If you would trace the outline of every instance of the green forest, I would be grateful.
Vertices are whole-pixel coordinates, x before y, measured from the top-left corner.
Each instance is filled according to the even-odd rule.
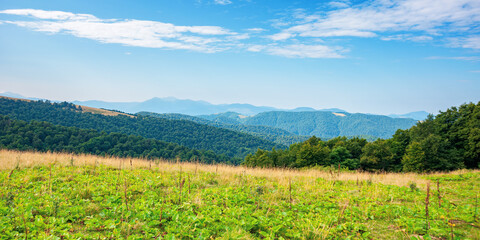
[[[191,121],[181,120],[173,120],[154,117],[136,115],[133,117],[123,115],[113,116],[108,116],[81,111],[81,107],[67,102],[58,103],[54,103],[47,101],[31,101],[15,100],[4,98],[0,98],[0,115],[7,115],[14,119],[28,121],[33,120],[50,122],[51,123],[69,127],[76,127],[84,129],[92,129],[109,133],[115,132],[130,135],[136,135],[168,142],[176,143],[193,149],[202,150],[208,150],[231,157],[242,159],[249,153],[253,153],[258,149],[271,149],[274,147],[284,147],[270,141],[247,134],[200,124]]]
[[[466,168],[480,168],[480,103],[475,103],[464,104],[459,107],[453,107],[444,112],[440,112],[436,117],[431,115],[424,121],[419,122],[408,130],[397,130],[391,139],[379,139],[369,143],[365,139],[340,137],[325,141],[313,136],[305,142],[293,144],[287,149],[267,151],[259,149],[255,154],[251,154],[246,157],[244,164],[248,166],[299,168],[317,166],[339,166],[350,169],[359,169],[369,171],[419,172],[444,171]]]
[[[374,140],[378,138],[391,138],[397,129],[407,129],[415,125],[417,121],[413,119],[405,118],[393,118],[381,115],[377,115],[356,113],[352,114],[346,112],[336,113],[328,111],[309,111],[299,112],[277,111],[261,112],[255,116],[245,117],[240,117],[238,113],[233,113],[229,112],[220,114],[197,116],[205,119],[219,123],[243,125],[246,126],[264,126],[277,129],[281,129],[298,136],[312,136],[314,135],[323,139],[330,139],[341,136],[354,137],[367,137]]]
[[[282,129],[273,127],[257,125],[247,125],[241,124],[232,120],[226,117],[220,118],[223,120],[219,120],[219,118],[214,118],[210,120],[206,118],[192,116],[181,114],[163,114],[148,112],[138,112],[137,115],[158,117],[167,119],[184,120],[192,121],[197,123],[231,130],[248,134],[268,140],[280,145],[288,146],[294,143],[306,141],[309,137],[307,136],[299,136]]]
[[[95,130],[85,129],[55,125],[45,122],[41,122],[33,120],[29,122],[18,120],[13,120],[6,116],[0,116],[0,148],[5,149],[12,149],[24,151],[29,150],[33,150],[43,152],[62,152],[91,154],[105,156],[128,157],[151,159],[158,159],[158,158],[197,161],[204,163],[225,162],[223,163],[239,164],[233,158],[218,155],[211,151],[201,151],[195,150],[173,143],[169,143],[153,139],[149,139],[138,136],[114,133],[99,132]]]

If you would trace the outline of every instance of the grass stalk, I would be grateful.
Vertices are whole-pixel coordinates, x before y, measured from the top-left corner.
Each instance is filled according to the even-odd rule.
[[[292,200],[293,202],[292,197],[292,192],[291,181],[291,177],[289,180],[289,201],[290,199],[289,203],[290,204],[289,206],[291,210],[292,207]]]
[[[54,164],[50,164],[50,169],[49,176],[48,187],[50,195],[52,195],[52,182],[51,184],[52,178],[52,165]]]
[[[180,183],[179,188],[179,204],[181,204],[182,200],[182,190],[185,182],[185,178],[184,177]]]
[[[426,194],[425,205],[425,211],[426,227],[426,231],[428,234],[429,226],[429,211],[430,195],[430,184],[428,181],[427,186]]]
[[[441,201],[442,199],[440,190],[440,186],[439,179],[437,179],[437,188],[438,200],[439,208],[441,208]]]
[[[24,214],[21,215],[21,216],[23,220],[25,232],[25,239],[27,240],[28,238],[28,228]]]
[[[475,207],[474,214],[473,218],[475,222],[477,218],[478,199],[478,193],[476,193],[475,202]]]
[[[124,199],[127,211],[129,211],[128,201],[127,194],[127,188],[128,188],[127,184],[127,180],[125,177],[124,182]]]

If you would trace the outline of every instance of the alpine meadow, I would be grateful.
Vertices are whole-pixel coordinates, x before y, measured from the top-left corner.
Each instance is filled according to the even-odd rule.
[[[435,240],[480,239],[480,27],[480,2],[476,0],[372,0],[276,1],[242,0],[116,1],[0,0],[0,239],[306,239],[430,239]]]

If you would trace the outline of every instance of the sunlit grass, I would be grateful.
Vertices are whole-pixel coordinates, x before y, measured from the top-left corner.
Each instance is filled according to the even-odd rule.
[[[0,219],[0,235],[24,238],[26,233],[31,238],[48,238],[52,236],[63,236],[68,239],[81,237],[88,238],[139,238],[151,236],[182,239],[205,239],[211,237],[221,239],[252,239],[261,238],[318,239],[341,238],[364,239],[393,239],[420,238],[427,234],[434,237],[445,238],[449,237],[479,239],[478,213],[475,217],[475,198],[480,188],[480,172],[463,170],[450,173],[423,174],[350,172],[333,169],[320,170],[308,169],[299,170],[248,168],[242,166],[210,165],[172,161],[149,161],[141,159],[100,157],[92,155],[76,155],[61,153],[43,153],[0,150],[0,211],[4,214]],[[424,185],[431,182],[430,209],[430,229],[426,232],[425,217],[425,192]],[[438,179],[441,190],[441,206],[439,206],[435,184]]]

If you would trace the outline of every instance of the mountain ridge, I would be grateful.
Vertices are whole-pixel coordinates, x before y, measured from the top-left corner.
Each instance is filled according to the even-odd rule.
[[[221,124],[227,124],[251,126],[262,126],[281,129],[299,136],[316,136],[324,139],[328,139],[341,136],[351,137],[360,136],[369,136],[374,139],[379,138],[388,138],[392,136],[397,129],[406,129],[416,124],[417,120],[406,118],[393,118],[383,115],[379,115],[343,112],[343,113],[324,111],[290,112],[292,111],[271,111],[257,114],[258,115],[241,118],[237,113],[230,112],[221,114],[203,115],[196,117]]]
[[[132,114],[140,112],[169,113],[175,113],[193,116],[202,115],[206,115],[229,112],[236,112],[242,115],[251,116],[264,112],[277,111],[304,112],[307,111],[327,111],[341,113],[348,112],[338,108],[317,109],[309,107],[299,107],[292,109],[283,109],[266,106],[257,106],[250,104],[243,103],[223,104],[214,104],[201,100],[180,99],[173,97],[165,97],[163,98],[155,97],[144,101],[124,102],[112,102],[96,100],[78,101],[70,101],[77,105],[81,105],[95,108],[112,109]],[[383,115],[395,118],[411,118],[417,120],[424,120],[429,113],[422,111],[409,112],[411,113]],[[39,98],[25,97],[19,94],[11,92],[0,93],[3,96],[33,100],[45,100]],[[63,101],[49,100],[53,102],[61,102]],[[380,114],[372,114],[375,115],[382,115]]]

